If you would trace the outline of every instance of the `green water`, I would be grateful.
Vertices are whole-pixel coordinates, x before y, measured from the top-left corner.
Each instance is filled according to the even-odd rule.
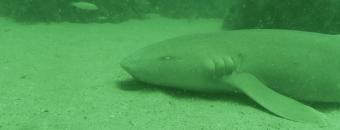
[[[0,129],[7,130],[140,130],[158,130],[162,129],[177,130],[194,130],[198,129],[209,130],[264,130],[292,130],[296,129],[309,130],[335,130],[340,129],[339,121],[340,117],[339,106],[335,104],[312,104],[311,106],[325,114],[329,119],[330,125],[326,127],[287,120],[274,115],[261,107],[248,97],[241,94],[227,93],[212,94],[162,88],[137,82],[118,65],[122,59],[137,50],[150,44],[178,36],[197,33],[213,32],[234,29],[263,28],[275,28],[308,31],[330,34],[337,34],[339,30],[338,2],[333,0],[316,0],[312,2],[305,0],[294,1],[290,0],[283,2],[276,0],[139,0],[94,0],[82,1],[60,0],[0,0]]]

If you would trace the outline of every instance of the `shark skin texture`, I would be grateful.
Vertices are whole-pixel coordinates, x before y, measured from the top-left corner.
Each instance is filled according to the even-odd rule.
[[[121,61],[121,67],[124,69],[137,80],[156,85],[189,90],[207,92],[239,92],[243,93],[263,107],[277,116],[290,120],[303,123],[310,123],[323,125],[327,125],[327,117],[322,113],[309,106],[302,103],[305,102],[315,102],[340,103],[340,37],[336,35],[329,35],[309,32],[286,30],[260,29],[250,29],[248,30],[239,30],[210,33],[196,34],[177,37],[156,43],[141,49],[132,54]]]

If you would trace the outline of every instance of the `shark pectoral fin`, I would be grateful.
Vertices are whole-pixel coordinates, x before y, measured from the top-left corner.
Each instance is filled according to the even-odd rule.
[[[237,73],[232,75],[227,77],[227,76],[223,78],[224,82],[225,82],[234,86],[243,92],[262,106],[266,109],[275,114],[279,116],[290,120],[307,123],[316,123],[322,125],[326,125],[325,121],[326,117],[321,113],[312,108],[286,96],[280,94],[274,91],[266,86],[254,76],[248,73]]]

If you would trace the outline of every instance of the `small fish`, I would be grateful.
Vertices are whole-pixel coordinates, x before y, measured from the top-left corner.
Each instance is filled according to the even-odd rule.
[[[91,11],[98,10],[98,8],[95,4],[87,2],[73,2],[72,1],[71,6],[77,7],[76,8],[84,10],[90,10]]]

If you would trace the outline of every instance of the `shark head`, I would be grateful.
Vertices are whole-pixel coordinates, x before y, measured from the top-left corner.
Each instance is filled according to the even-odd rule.
[[[176,87],[188,89],[205,89],[209,86],[215,85],[215,80],[225,75],[231,74],[234,69],[234,65],[232,59],[225,56],[224,57],[214,56],[210,56],[206,53],[201,51],[199,52],[188,48],[191,47],[179,46],[173,46],[170,44],[155,44],[137,51],[129,56],[122,60],[121,65],[126,71],[136,79],[143,82],[159,85],[166,86]]]

